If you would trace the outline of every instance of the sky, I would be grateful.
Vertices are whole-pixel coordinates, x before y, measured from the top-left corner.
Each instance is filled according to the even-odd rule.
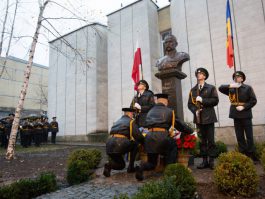
[[[59,36],[67,33],[89,23],[95,22],[99,22],[107,25],[107,19],[106,15],[118,9],[136,1],[137,0],[52,0],[56,3],[49,3],[44,13],[44,18],[79,18],[79,20],[73,19],[49,19],[43,22],[44,27],[41,30],[34,59],[34,62],[40,64],[47,66],[49,65],[49,51],[48,42]],[[21,59],[28,60],[28,54],[32,40],[32,36],[33,36],[39,11],[38,2],[44,0],[17,0],[19,1],[15,23],[13,37],[9,54],[9,56],[17,57]],[[7,44],[10,37],[10,31],[14,13],[15,6],[15,0],[9,0],[9,10],[4,39],[3,51],[1,56],[5,56],[5,52],[7,48]],[[0,0],[0,32],[2,32],[3,23],[6,7],[7,0]],[[169,4],[169,0],[157,0],[157,4],[159,7],[163,7]],[[57,30],[54,30],[51,26],[52,25]]]

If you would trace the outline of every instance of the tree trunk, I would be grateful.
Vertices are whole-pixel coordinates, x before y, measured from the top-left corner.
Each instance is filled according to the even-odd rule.
[[[12,126],[11,134],[10,135],[9,142],[6,154],[6,159],[10,160],[14,159],[16,138],[20,119],[21,111],[23,108],[25,98],[27,91],[29,80],[30,75],[33,62],[33,58],[35,53],[36,46],[38,39],[39,33],[41,26],[43,15],[45,8],[49,2],[49,0],[46,0],[43,5],[40,5],[40,10],[38,18],[37,25],[34,35],[30,50],[28,63],[25,70],[23,87],[21,91],[19,100],[18,104],[16,108],[15,117]]]
[[[0,47],[0,55],[1,57],[3,43],[5,31],[5,27],[7,19],[9,6],[9,0],[7,0],[6,10],[5,17],[3,22],[3,26],[1,34]]]

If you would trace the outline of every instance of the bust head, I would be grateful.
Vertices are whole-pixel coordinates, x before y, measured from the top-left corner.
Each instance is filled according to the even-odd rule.
[[[176,37],[173,35],[167,35],[165,38],[164,45],[166,53],[167,52],[174,51],[178,44]]]

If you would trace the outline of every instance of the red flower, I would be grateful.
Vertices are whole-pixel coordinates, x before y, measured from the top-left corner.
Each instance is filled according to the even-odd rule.
[[[189,142],[184,142],[183,147],[185,148],[189,148]]]
[[[192,137],[190,135],[186,135],[184,138],[184,139],[186,142],[190,141]]]
[[[176,140],[177,145],[181,145],[181,140],[179,139]]]
[[[193,149],[194,147],[195,149],[195,142],[190,142],[189,144],[189,148]]]
[[[196,136],[195,135],[191,135],[191,139],[192,141],[196,141]]]

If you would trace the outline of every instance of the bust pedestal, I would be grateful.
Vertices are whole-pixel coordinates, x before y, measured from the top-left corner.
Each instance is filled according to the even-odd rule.
[[[162,93],[165,93],[169,95],[169,103],[168,107],[172,108],[175,112],[176,116],[183,121],[184,121],[183,108],[182,92],[181,81],[182,79],[186,78],[187,75],[179,70],[175,68],[171,68],[173,69],[168,69],[162,70],[154,75],[162,81]]]

